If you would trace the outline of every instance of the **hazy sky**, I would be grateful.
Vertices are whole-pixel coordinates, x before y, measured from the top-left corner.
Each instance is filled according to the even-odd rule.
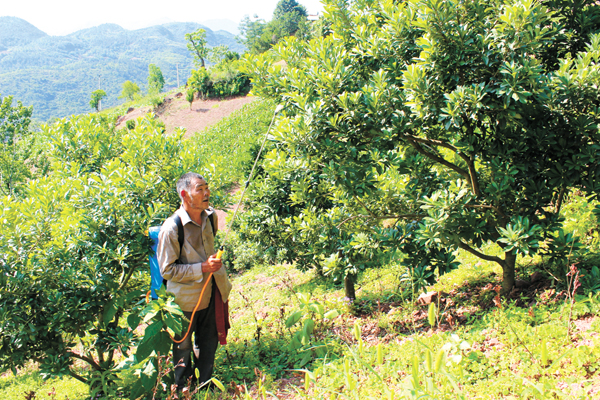
[[[127,29],[135,29],[168,22],[199,22],[215,19],[227,19],[237,23],[246,15],[253,16],[257,14],[259,18],[270,20],[278,0],[105,0],[93,1],[71,0],[3,0],[0,9],[0,16],[14,16],[24,19],[49,35],[65,35],[81,29],[107,23],[115,23]],[[305,6],[309,14],[322,13],[323,8],[319,0],[296,0]]]

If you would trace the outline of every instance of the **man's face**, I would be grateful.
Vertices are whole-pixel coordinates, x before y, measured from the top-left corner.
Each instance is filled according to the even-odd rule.
[[[189,192],[184,190],[184,201],[186,201],[190,208],[197,210],[204,210],[209,207],[210,191],[207,182],[203,179],[193,179],[189,188]]]

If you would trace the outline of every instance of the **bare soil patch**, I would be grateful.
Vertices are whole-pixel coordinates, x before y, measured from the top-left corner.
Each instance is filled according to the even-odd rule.
[[[191,107],[180,92],[175,94],[166,96],[163,104],[155,109],[150,106],[143,107],[131,110],[117,120],[117,128],[123,128],[128,120],[134,120],[149,113],[154,113],[165,125],[167,134],[172,134],[178,127],[186,129],[185,137],[188,138],[197,132],[201,132],[206,128],[213,125],[225,117],[238,110],[247,104],[255,100],[257,98],[248,96],[219,99],[195,100]]]

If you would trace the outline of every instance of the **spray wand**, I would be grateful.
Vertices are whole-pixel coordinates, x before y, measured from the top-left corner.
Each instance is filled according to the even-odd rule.
[[[224,252],[224,245],[227,239],[230,230],[236,217],[239,208],[244,197],[246,191],[253,177],[254,171],[265,145],[269,133],[274,121],[276,115],[283,109],[283,105],[278,105],[275,110],[270,124],[268,129],[264,137],[262,144],[255,160],[253,166],[246,182],[240,198],[236,207],[234,210],[234,214],[226,231],[225,236],[216,256],[217,260],[221,258]]]
[[[246,191],[252,179],[254,171],[264,147],[276,115],[283,109],[283,105],[278,105],[274,111],[272,119],[254,163],[234,212],[234,214],[227,229],[222,243],[216,255],[216,259],[221,259],[224,252],[224,245],[227,239],[229,232],[234,221]],[[207,285],[212,279],[213,273],[211,272],[205,281],[196,305],[192,313],[186,334],[180,340],[176,340],[171,336],[172,340],[176,343],[182,343],[188,336],[190,334],[191,322],[194,318],[195,314],[199,307]]]

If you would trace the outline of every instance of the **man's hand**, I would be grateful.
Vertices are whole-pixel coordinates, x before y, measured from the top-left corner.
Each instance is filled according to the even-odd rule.
[[[217,258],[216,259],[216,255],[211,255],[208,259],[208,260],[202,263],[202,272],[206,273],[215,272],[221,268],[222,264],[221,260]]]

